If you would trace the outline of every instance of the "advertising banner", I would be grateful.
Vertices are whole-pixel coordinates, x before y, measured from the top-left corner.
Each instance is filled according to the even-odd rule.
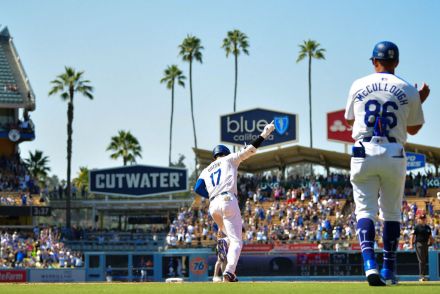
[[[49,283],[58,282],[66,283],[75,282],[85,282],[85,269],[29,269],[29,282],[51,282]]]
[[[340,110],[336,111],[327,113],[327,139],[330,141],[334,141],[349,144],[355,143],[352,137],[352,127],[346,123],[344,116],[345,110]]]
[[[207,256],[204,256],[194,255],[190,257],[189,265],[190,275],[191,281],[206,281],[206,280],[208,276],[208,269]]]
[[[426,179],[426,183],[428,188],[440,188],[440,177],[435,177],[437,178],[428,178]]]
[[[410,152],[406,152],[407,162],[407,171],[425,167],[426,159],[425,155],[423,154],[414,153]]]
[[[26,282],[27,276],[27,271],[25,270],[0,270],[0,283],[11,283]]]
[[[186,169],[181,168],[159,167],[139,165],[121,167],[95,170],[91,170],[89,174],[89,191],[96,194],[114,195],[121,196],[139,197],[151,195],[157,195],[188,191],[188,174]]]
[[[273,248],[273,244],[244,244],[243,249],[242,247],[242,252],[268,252],[272,250]]]
[[[275,125],[275,131],[263,142],[261,146],[271,146],[288,142],[298,142],[298,117],[296,114],[257,108],[251,110],[227,114],[220,117],[221,136],[220,140],[225,143],[240,145],[248,144],[257,138],[263,130],[265,125],[273,121]]]
[[[300,251],[316,250],[318,249],[318,245],[317,244],[309,243],[297,243],[293,244],[275,244],[273,248],[274,251],[289,251],[287,252]]]

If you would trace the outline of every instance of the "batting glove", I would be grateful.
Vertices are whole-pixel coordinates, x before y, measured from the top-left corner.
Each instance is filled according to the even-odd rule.
[[[273,121],[265,126],[263,132],[262,130],[261,137],[263,137],[265,139],[273,132],[275,128],[274,121]]]

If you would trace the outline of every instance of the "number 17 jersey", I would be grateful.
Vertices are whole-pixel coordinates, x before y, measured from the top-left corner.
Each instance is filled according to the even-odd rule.
[[[397,143],[404,144],[407,138],[407,126],[423,125],[424,121],[424,117],[419,94],[416,88],[400,78],[392,74],[386,73],[375,73],[359,79],[354,82],[351,87],[345,111],[345,118],[348,120],[354,120],[352,135],[353,139],[357,141],[373,135],[374,126],[378,117],[384,120],[384,133],[389,138],[394,138]]]
[[[221,193],[225,192],[229,192],[237,195],[237,172],[238,167],[242,160],[240,156],[242,152],[232,153],[225,157],[221,157],[214,161],[207,167],[203,170],[199,177],[199,178],[204,180],[208,193],[210,198]]]

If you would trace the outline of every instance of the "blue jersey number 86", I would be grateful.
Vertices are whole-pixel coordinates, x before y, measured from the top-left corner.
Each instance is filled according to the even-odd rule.
[[[395,127],[397,124],[397,118],[395,114],[390,109],[398,110],[398,105],[393,101],[387,101],[382,105],[376,100],[369,100],[365,105],[365,113],[364,122],[367,127],[374,127],[377,118],[380,117],[387,119],[387,125],[390,129]]]

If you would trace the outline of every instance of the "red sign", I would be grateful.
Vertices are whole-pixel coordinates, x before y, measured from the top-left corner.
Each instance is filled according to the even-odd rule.
[[[352,126],[348,125],[344,117],[345,110],[336,111],[327,113],[327,136],[328,140],[345,143],[349,143],[350,144],[355,142],[351,136],[352,132]]]
[[[272,250],[273,249],[273,245],[271,244],[245,244],[242,249],[242,252],[268,252]]]
[[[0,283],[4,282],[5,283],[24,282],[26,282],[26,270],[0,270]]]
[[[297,243],[295,244],[276,244],[273,249],[275,250],[273,251],[287,251],[291,252],[294,251],[311,251],[318,250],[318,246],[317,244],[309,243]]]
[[[351,250],[356,251],[361,250],[361,247],[359,243],[352,243],[351,246]]]

